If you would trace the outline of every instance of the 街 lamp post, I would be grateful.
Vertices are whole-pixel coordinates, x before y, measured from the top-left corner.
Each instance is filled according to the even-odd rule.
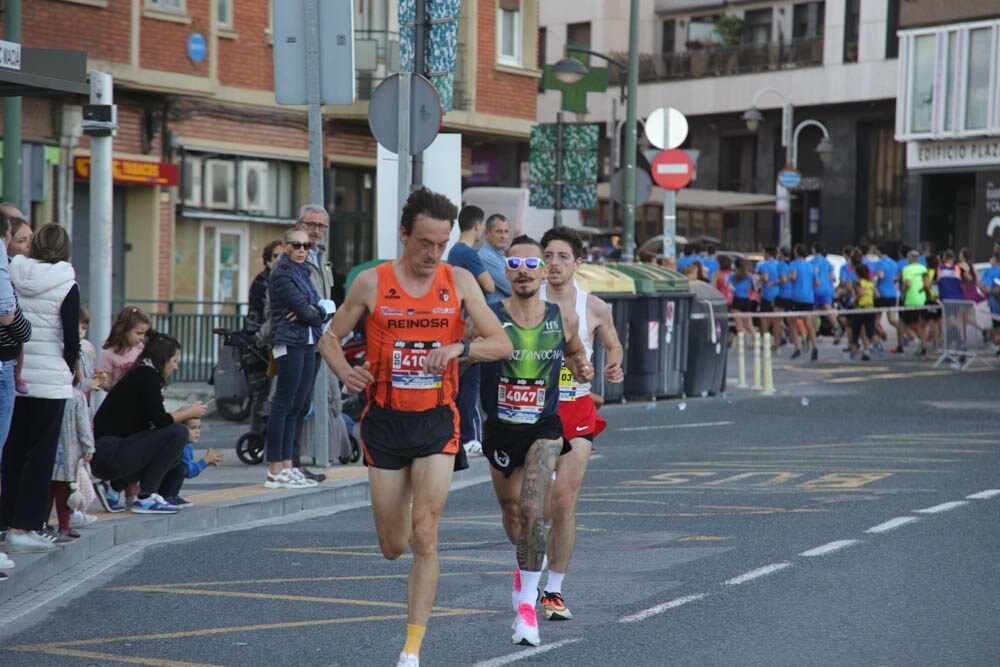
[[[786,167],[797,171],[797,146],[800,133],[806,127],[812,126],[820,129],[824,135],[815,149],[824,165],[830,161],[834,147],[829,131],[822,122],[811,119],[805,120],[793,126],[793,106],[791,98],[773,88],[765,88],[758,91],[753,97],[750,108],[741,116],[751,132],[757,133],[764,116],[757,107],[758,100],[766,93],[772,93],[780,98],[783,104],[782,109],[781,144],[786,150]],[[780,215],[779,246],[786,247],[791,246],[791,236],[790,213],[787,208]]]
[[[598,52],[568,45],[565,50],[566,54],[577,53],[589,55],[599,58],[617,67],[626,76],[627,84],[620,87],[619,98],[626,107],[626,125],[624,179],[623,236],[622,262],[633,262],[635,253],[636,164],[637,133],[637,117],[636,102],[638,83],[638,0],[631,0],[629,26],[629,60],[627,65]],[[553,75],[561,82],[571,84],[578,82],[589,73],[586,67],[580,60],[567,57],[557,62],[552,69]]]

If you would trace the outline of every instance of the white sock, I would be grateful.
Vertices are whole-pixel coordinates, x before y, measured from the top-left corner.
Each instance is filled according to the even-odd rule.
[[[536,602],[538,586],[539,586],[541,575],[541,571],[531,571],[521,570],[521,590],[519,596],[519,604],[528,604],[534,608]]]
[[[546,586],[545,585],[544,591],[551,593],[561,593],[561,585],[565,576],[565,573],[558,573],[552,570],[549,570]]]

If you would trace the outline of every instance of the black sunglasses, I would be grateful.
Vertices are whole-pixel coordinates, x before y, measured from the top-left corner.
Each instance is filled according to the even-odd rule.
[[[286,244],[297,250],[303,249],[310,250],[314,249],[315,244],[311,242],[289,242]]]
[[[512,257],[506,258],[507,267],[511,270],[515,271],[520,269],[522,262],[527,269],[533,271],[539,268],[539,266],[546,266],[543,260],[539,258],[529,257],[528,258]]]

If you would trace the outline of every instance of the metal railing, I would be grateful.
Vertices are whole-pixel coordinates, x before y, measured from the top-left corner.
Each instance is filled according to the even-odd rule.
[[[213,328],[222,327],[232,329],[243,329],[247,304],[243,303],[205,301],[179,301],[127,300],[123,303],[116,303],[116,312],[126,305],[134,305],[148,314],[152,321],[152,328],[175,337],[182,346],[178,369],[170,379],[174,382],[208,382],[218,357],[220,338],[212,333]]]
[[[735,75],[806,67],[821,66],[823,62],[824,37],[811,37],[791,41],[731,46],[717,46],[681,52],[656,54],[639,54],[639,82],[644,83]],[[608,72],[608,88],[616,88],[620,85],[619,77],[624,75],[611,67]],[[627,59],[627,52],[612,52],[610,56],[618,60]]]

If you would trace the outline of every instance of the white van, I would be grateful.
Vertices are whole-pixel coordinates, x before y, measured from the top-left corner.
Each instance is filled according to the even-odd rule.
[[[524,188],[502,187],[471,187],[463,190],[462,205],[474,205],[482,208],[487,218],[496,212],[503,215],[511,222],[511,239],[521,234],[526,234],[536,240],[540,239],[544,232],[553,226],[554,212],[550,209],[539,209],[529,205],[529,190]],[[573,209],[560,211],[561,224],[565,226],[580,229],[583,224],[580,211]]]

